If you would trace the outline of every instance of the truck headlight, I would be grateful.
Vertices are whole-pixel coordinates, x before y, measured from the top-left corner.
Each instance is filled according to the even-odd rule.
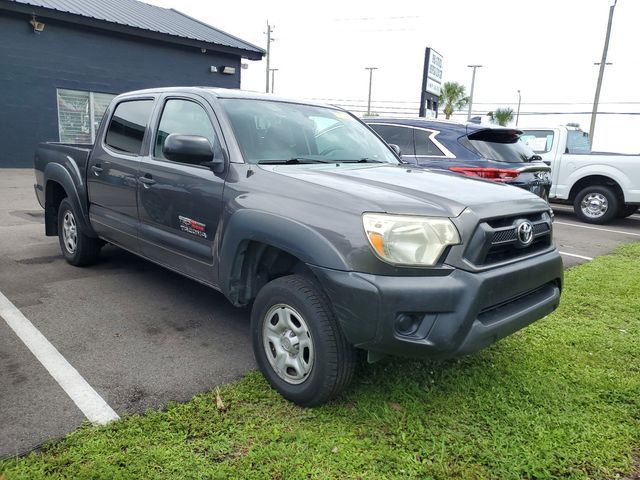
[[[365,213],[362,218],[365,232],[371,246],[376,254],[383,260],[389,263],[401,265],[426,266],[432,266],[437,262],[446,248],[460,243],[460,238],[457,230],[453,223],[447,218],[395,215],[372,213]]]

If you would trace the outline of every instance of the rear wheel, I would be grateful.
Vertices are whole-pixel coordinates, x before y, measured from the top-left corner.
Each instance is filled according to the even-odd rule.
[[[260,369],[272,387],[287,399],[302,406],[309,407],[320,405],[341,393],[351,382],[356,366],[356,351],[346,340],[340,329],[326,296],[314,279],[299,275],[291,275],[273,280],[262,288],[255,299],[252,312],[251,325],[254,355]]]
[[[622,205],[619,209],[616,215],[617,218],[625,218],[630,216],[634,214],[638,211],[639,206],[637,205]]]
[[[597,185],[593,185],[585,188],[580,191],[575,198],[574,203],[574,210],[577,217],[584,222],[595,224],[603,224],[608,222],[616,216],[620,203],[614,191],[609,187]]]
[[[99,239],[86,236],[78,227],[78,214],[69,200],[65,197],[60,204],[58,214],[58,234],[61,251],[67,262],[75,266],[83,266],[88,265],[96,261],[99,256],[100,250],[102,243]]]

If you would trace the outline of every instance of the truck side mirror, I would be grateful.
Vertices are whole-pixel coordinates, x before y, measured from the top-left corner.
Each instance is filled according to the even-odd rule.
[[[221,172],[224,168],[224,158],[215,158],[212,146],[207,138],[202,136],[194,135],[171,134],[166,139],[163,146],[163,153],[166,159],[177,162],[195,165],[200,165],[209,167],[215,172]]]
[[[398,157],[401,157],[401,151],[400,147],[396,144],[389,144],[389,146],[395,153]]]

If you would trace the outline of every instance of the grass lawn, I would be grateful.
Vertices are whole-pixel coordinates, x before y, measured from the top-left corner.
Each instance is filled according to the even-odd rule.
[[[637,475],[640,434],[640,244],[626,245],[615,253],[566,272],[566,286],[559,311],[478,354],[451,361],[428,362],[394,359],[382,364],[362,365],[351,389],[343,398],[319,409],[301,409],[283,400],[269,388],[260,374],[254,372],[218,391],[226,409],[218,409],[215,392],[205,393],[184,404],[171,404],[166,411],[151,411],[143,416],[131,416],[103,427],[86,426],[34,454],[0,463],[0,470],[8,480],[47,478],[266,478],[289,479],[484,478],[507,479],[577,478],[609,479]]]

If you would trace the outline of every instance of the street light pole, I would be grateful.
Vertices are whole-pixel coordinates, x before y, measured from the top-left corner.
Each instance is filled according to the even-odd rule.
[[[266,33],[267,37],[266,58],[266,87],[265,92],[269,94],[270,88],[270,70],[271,44],[274,40],[271,36],[274,27],[270,25],[267,20],[267,29]]]
[[[371,116],[371,105],[372,85],[372,81],[373,71],[377,69],[377,67],[365,67],[366,70],[369,70],[369,88],[368,93],[367,112],[367,116]]]
[[[615,7],[618,0],[614,0],[614,3],[610,6],[609,15],[605,40],[601,61],[599,67],[599,71],[592,112],[589,134],[590,147],[592,148],[594,139],[596,119],[600,95],[604,72],[607,62],[606,62],[611,31],[612,25],[612,21]]]
[[[516,126],[518,126],[519,117],[520,113],[521,101],[521,91],[519,90],[517,90],[518,96],[519,97],[517,110],[516,121]]]
[[[469,65],[466,67],[473,68],[472,79],[468,108],[468,115],[467,120],[470,120],[471,116],[473,102],[474,88],[475,83],[476,69],[482,67],[482,65]]]
[[[273,69],[270,69],[271,75],[271,93],[274,93],[275,83],[275,72],[279,70],[280,69],[275,68],[271,68]]]

